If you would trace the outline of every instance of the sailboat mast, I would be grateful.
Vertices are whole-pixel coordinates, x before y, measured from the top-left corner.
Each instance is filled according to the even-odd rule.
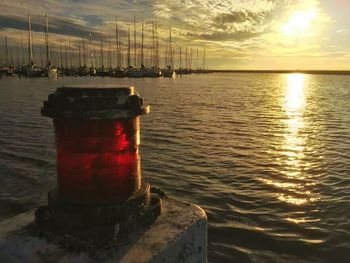
[[[9,63],[8,62],[8,44],[6,34],[5,37],[5,62],[7,67]]]
[[[169,30],[169,45],[170,59],[171,67],[173,70],[174,66],[173,63],[173,59],[172,44],[171,31],[171,27]]]
[[[81,57],[81,44],[79,44],[78,49],[78,60],[79,68],[83,67],[82,66],[81,60],[82,62]]]
[[[144,64],[144,23],[142,20],[141,35],[141,68]]]
[[[40,66],[43,67],[45,66],[43,54],[43,48],[41,45],[39,49],[40,57]]]
[[[118,64],[119,62],[119,68],[124,66],[124,56],[123,58],[124,54],[124,51],[121,46],[121,42],[119,39],[118,43],[119,51]]]
[[[24,59],[24,45],[23,36],[21,39],[21,45],[22,49],[21,53],[22,63],[21,61],[22,65],[23,66],[25,62]]]
[[[193,55],[193,49],[191,46],[190,53],[190,70],[192,70]]]
[[[116,46],[117,62],[117,66],[119,69],[121,64],[120,61],[120,54],[119,39],[119,33],[118,24],[117,15],[116,17]]]
[[[21,67],[20,66],[19,50],[18,44],[16,47],[16,56],[17,68]]]
[[[33,62],[33,54],[32,39],[31,22],[30,14],[28,12],[28,40],[29,56],[29,67],[31,68],[34,63]]]
[[[151,67],[154,67],[155,65],[155,60],[154,62],[155,58],[155,29],[154,22],[152,22],[152,42],[151,57]]]
[[[204,46],[203,62],[203,68],[205,71],[206,65],[206,47]]]
[[[1,69],[3,65],[4,67],[4,63],[3,50],[3,46],[1,43],[0,48],[0,69]]]
[[[179,49],[179,67],[181,70],[182,64],[182,52],[180,51],[182,51],[180,46]]]
[[[130,56],[130,25],[128,25],[128,43],[127,58],[127,63],[129,69],[131,65]]]
[[[10,50],[10,66],[13,67],[14,66],[13,57],[13,47],[11,47]]]
[[[158,68],[160,67],[160,63],[159,59],[160,61],[159,45],[158,32],[158,28],[156,23],[155,27],[156,43],[156,67]]]
[[[69,46],[70,60],[70,66],[71,70],[73,67],[73,59],[72,61],[73,58],[73,54],[75,53],[72,54],[71,44],[71,40],[69,40]]]
[[[103,35],[101,31],[100,47],[101,63],[101,67],[104,68],[104,56],[103,41]]]
[[[46,32],[45,36],[46,46],[46,64],[47,68],[51,66],[50,56],[49,47],[49,31],[48,16],[49,15],[45,14],[46,22]]]
[[[64,55],[65,60],[64,58],[65,62],[65,68],[67,69],[68,68],[68,64],[67,51],[67,45],[65,44],[64,48],[65,46],[65,55],[64,53],[65,57]]]
[[[108,50],[109,58],[109,68],[112,69],[112,38],[110,34],[109,39],[109,52]]]
[[[142,42],[138,43],[138,47],[137,58],[137,64],[140,65],[140,69],[141,67],[141,43]]]
[[[63,68],[63,59],[62,50],[61,39],[59,42],[59,53],[60,67]]]
[[[136,51],[137,47],[136,40],[136,16],[134,16],[134,67],[136,67],[136,55],[137,57]]]
[[[82,35],[82,49],[83,63],[83,67],[86,67],[86,52],[85,45],[85,41]]]
[[[93,68],[93,64],[94,66],[93,61],[93,56],[92,47],[92,43],[91,36],[92,36],[90,32],[89,37],[89,46],[90,60],[91,67]]]
[[[99,59],[96,52],[96,46],[94,45],[93,53],[94,63],[97,68],[99,64]]]

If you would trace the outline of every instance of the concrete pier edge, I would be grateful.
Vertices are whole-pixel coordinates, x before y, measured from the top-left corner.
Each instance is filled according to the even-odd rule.
[[[143,229],[107,249],[99,250],[93,257],[85,252],[71,252],[59,247],[55,241],[48,243],[45,239],[30,235],[24,230],[34,223],[34,210],[26,212],[0,222],[0,262],[62,262],[66,263],[73,262],[95,262],[148,263],[203,262],[207,262],[207,216],[203,209],[194,204],[181,201],[171,198],[164,198],[162,201],[162,211],[160,215],[150,227]]]

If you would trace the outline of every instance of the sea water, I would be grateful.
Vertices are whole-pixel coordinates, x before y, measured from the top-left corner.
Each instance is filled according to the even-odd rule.
[[[47,191],[56,184],[56,157],[52,119],[41,116],[40,109],[44,100],[59,86],[74,84],[114,84],[118,86],[133,86],[151,107],[151,113],[142,117],[141,142],[142,176],[174,197],[186,201],[196,203],[204,208],[208,216],[208,260],[213,262],[346,262],[350,256],[350,76],[335,76],[292,74],[238,74],[211,74],[186,76],[174,79],[60,78],[56,81],[46,79],[2,78],[0,84],[0,221],[45,203]]]

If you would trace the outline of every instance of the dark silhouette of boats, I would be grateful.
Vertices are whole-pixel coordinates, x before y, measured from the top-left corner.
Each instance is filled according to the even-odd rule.
[[[6,58],[0,67],[1,76],[51,77],[49,78],[68,76],[84,77],[89,76],[124,78],[156,78],[160,77],[173,78],[178,75],[197,74],[207,73],[205,66],[198,68],[198,48],[197,51],[197,69],[192,69],[192,48],[183,53],[180,46],[176,69],[174,61],[175,54],[172,41],[171,30],[169,28],[169,41],[162,47],[165,49],[164,56],[160,56],[160,50],[157,25],[154,22],[146,24],[142,21],[141,26],[141,36],[138,43],[136,19],[134,16],[133,25],[133,38],[130,23],[127,27],[127,42],[122,43],[119,33],[119,27],[117,17],[116,19],[115,42],[112,46],[112,37],[101,32],[98,34],[99,44],[96,43],[96,36],[92,37],[92,33],[87,37],[82,36],[80,41],[69,39],[67,44],[62,44],[62,40],[55,44],[49,41],[49,22],[48,15],[45,15],[46,20],[44,32],[45,34],[45,45],[41,45],[33,46],[31,17],[28,13],[28,59],[26,64],[23,59],[26,50],[23,46],[23,39],[22,42],[22,63],[19,62],[18,47],[18,43],[16,47],[17,51],[17,65],[12,64],[12,49],[8,49],[7,37],[5,35],[5,48],[1,57]],[[151,30],[151,37],[146,38],[147,42],[145,44],[145,27]],[[163,68],[161,67],[160,58],[164,59]],[[185,55],[185,64],[182,60]]]

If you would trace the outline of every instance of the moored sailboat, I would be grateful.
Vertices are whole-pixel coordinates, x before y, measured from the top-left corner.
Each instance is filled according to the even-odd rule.
[[[175,78],[176,77],[176,73],[174,69],[173,56],[172,44],[171,29],[169,29],[169,47],[168,52],[170,55],[170,65],[167,65],[165,69],[162,70],[162,73],[163,77],[171,78]],[[168,55],[167,53],[166,56]]]
[[[39,67],[34,64],[33,55],[32,33],[31,26],[31,20],[29,12],[28,15],[28,38],[29,56],[29,62],[27,68],[26,66],[25,75],[28,77],[40,77],[44,75],[44,73],[43,69]]]

